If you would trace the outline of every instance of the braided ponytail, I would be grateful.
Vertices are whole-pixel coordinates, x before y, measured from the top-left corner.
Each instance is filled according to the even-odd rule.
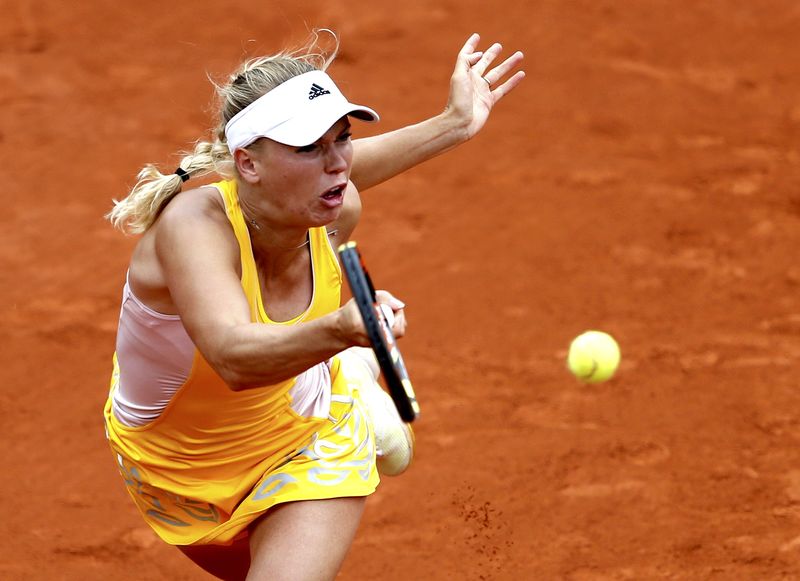
[[[192,177],[200,177],[213,173],[226,177],[233,177],[233,161],[226,145],[217,139],[213,143],[205,141],[198,142],[193,152],[184,154],[178,167],[180,173],[163,174],[152,164],[148,164],[138,173],[137,182],[126,198],[120,201],[114,200],[114,207],[106,216],[114,226],[127,233],[136,234],[141,233],[149,228],[169,201],[182,189],[183,181]]]

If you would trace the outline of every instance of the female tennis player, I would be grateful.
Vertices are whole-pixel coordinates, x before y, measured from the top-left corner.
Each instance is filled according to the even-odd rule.
[[[376,111],[348,101],[325,71],[335,55],[317,55],[315,39],[303,50],[249,60],[220,88],[220,124],[211,142],[200,142],[172,174],[164,175],[150,165],[141,170],[136,186],[108,215],[113,224],[128,232],[142,234],[132,255],[124,287],[112,378],[104,413],[108,439],[129,493],[146,521],[165,542],[175,545],[205,570],[222,579],[334,579],[356,533],[366,497],[375,490],[381,461],[387,473],[402,473],[410,459],[413,443],[409,431],[377,384],[374,362],[364,355],[369,342],[354,302],[340,306],[341,271],[333,249],[349,238],[360,216],[359,193],[473,137],[484,125],[495,103],[522,81],[521,52],[492,67],[501,45],[478,51],[479,35],[472,35],[459,52],[445,112],[423,122],[372,138],[351,141],[351,121],[378,121]],[[405,334],[404,303],[383,290],[378,299],[393,310],[396,336]],[[220,181],[181,192],[184,181],[211,173]]]

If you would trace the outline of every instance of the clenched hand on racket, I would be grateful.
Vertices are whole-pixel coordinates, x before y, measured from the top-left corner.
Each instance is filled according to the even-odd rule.
[[[384,315],[395,338],[398,339],[406,335],[407,321],[404,310],[405,304],[386,290],[376,290],[376,302]],[[363,318],[354,297],[344,305],[345,327],[355,330],[349,335],[354,336],[357,346],[372,348],[372,343],[363,322]]]
[[[372,347],[381,370],[381,375],[403,421],[413,422],[419,414],[420,410],[404,361],[395,338],[404,335],[406,325],[403,304],[386,291],[376,291],[354,241],[350,242],[338,248],[341,262],[353,296],[353,300],[360,314],[367,340],[363,345]]]

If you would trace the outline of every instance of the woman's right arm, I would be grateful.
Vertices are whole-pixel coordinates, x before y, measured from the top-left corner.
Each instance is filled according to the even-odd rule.
[[[157,256],[173,302],[191,339],[209,363],[233,390],[269,385],[291,378],[351,346],[368,344],[356,307],[350,304],[311,322],[288,326],[251,323],[248,303],[242,288],[237,268],[239,257],[238,245],[225,216],[210,202],[204,207],[183,194],[172,201],[158,220],[155,245]]]

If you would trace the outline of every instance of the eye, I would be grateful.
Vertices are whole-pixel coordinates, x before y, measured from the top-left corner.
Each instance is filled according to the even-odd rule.
[[[344,142],[349,141],[353,134],[349,131],[347,131],[343,133],[337,138],[337,141],[342,142]]]
[[[314,151],[318,148],[316,143],[313,143],[308,145],[297,148],[296,152],[301,153],[309,153]]]

